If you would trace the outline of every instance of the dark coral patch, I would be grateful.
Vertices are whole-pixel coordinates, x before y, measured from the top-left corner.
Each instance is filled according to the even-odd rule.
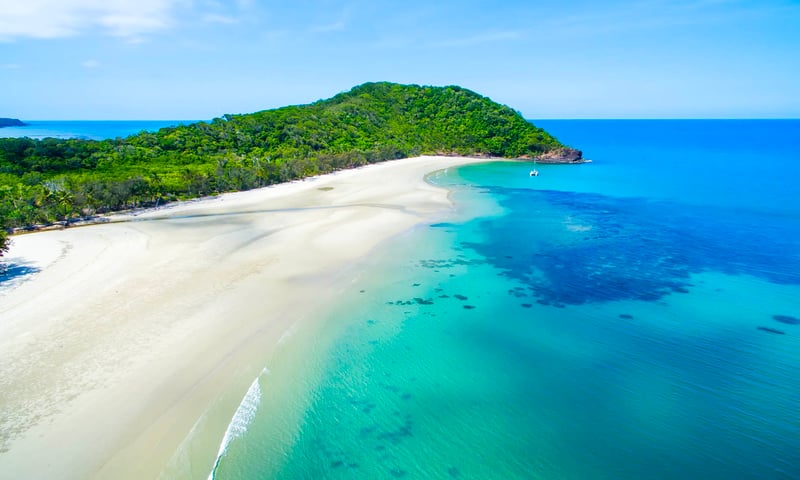
[[[770,333],[784,335],[785,333],[786,332],[780,330],[768,327],[760,326],[756,328],[758,330]]]
[[[619,318],[624,319],[633,319],[633,317],[632,315],[623,313],[624,314],[619,314]]]
[[[690,293],[692,274],[711,270],[729,274],[750,274],[781,284],[800,284],[800,256],[786,254],[797,252],[795,236],[782,223],[750,218],[737,210],[735,219],[716,209],[679,209],[677,204],[583,193],[492,187],[487,188],[509,212],[501,221],[478,219],[476,226],[485,240],[478,242],[462,242],[463,246],[476,252],[504,275],[527,287],[534,296],[552,306],[585,304],[624,300],[655,301],[672,293]],[[752,220],[760,229],[743,231],[734,226]],[[563,231],[563,219],[566,214],[578,229]],[[675,212],[675,221],[663,222],[666,212]],[[543,216],[530,216],[531,208],[541,210]],[[508,252],[514,252],[514,259],[507,258]]]
[[[792,325],[796,325],[800,324],[800,319],[792,316],[775,314],[777,315],[773,315],[774,320],[784,324]]]
[[[527,297],[528,295],[523,288],[519,287],[516,287],[516,288],[508,290],[509,295],[511,295],[518,298]]]

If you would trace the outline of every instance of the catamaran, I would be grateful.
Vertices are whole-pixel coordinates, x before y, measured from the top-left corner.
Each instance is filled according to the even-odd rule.
[[[536,170],[536,161],[534,158],[534,163],[533,168],[530,172],[530,176],[533,177],[538,176],[539,174],[538,170]]]

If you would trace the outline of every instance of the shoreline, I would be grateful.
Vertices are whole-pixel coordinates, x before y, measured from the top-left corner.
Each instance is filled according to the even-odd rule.
[[[223,197],[227,197],[248,192],[281,187],[281,186],[312,181],[317,178],[340,174],[349,171],[358,170],[375,164],[363,166],[317,175],[279,184],[275,184],[248,190],[225,192],[207,196],[169,202],[159,206],[150,206],[99,214],[46,224],[31,225],[26,227],[17,227],[6,231],[12,237],[48,231],[54,231],[110,223],[130,221],[143,214],[153,214],[153,212],[171,212],[173,208],[180,208],[199,202],[205,204]],[[425,155],[412,158],[433,158],[464,159],[474,163],[496,161],[503,161],[525,163],[534,161],[534,157],[504,158],[485,156],[464,156],[445,154],[437,154],[435,155]],[[544,165],[578,165],[594,162],[590,159],[566,160],[552,160],[536,158],[537,163]],[[384,161],[377,164],[391,162]]]
[[[17,235],[6,260],[24,260],[40,271],[19,284],[0,288],[0,402],[0,469],[18,478],[158,478],[189,434],[200,426],[202,441],[193,445],[189,460],[190,477],[207,478],[226,429],[244,394],[289,333],[297,329],[313,330],[315,320],[348,284],[353,264],[387,240],[450,209],[448,191],[425,182],[426,175],[437,170],[494,159],[457,157],[417,157],[361,167],[289,183],[118,215],[86,228],[70,228]],[[41,462],[41,452],[48,452],[48,462]],[[288,348],[302,348],[293,340]]]

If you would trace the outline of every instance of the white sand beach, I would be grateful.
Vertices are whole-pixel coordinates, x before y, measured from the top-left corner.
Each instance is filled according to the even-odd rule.
[[[0,288],[0,471],[4,478],[86,478],[141,479],[158,478],[185,437],[211,409],[216,419],[204,423],[206,442],[197,447],[189,477],[206,478],[226,427],[246,389],[268,362],[284,334],[299,325],[312,329],[316,312],[323,311],[350,282],[353,264],[389,238],[450,210],[447,191],[424,182],[425,173],[481,160],[455,157],[421,157],[378,164],[297,182],[114,217],[110,223],[16,236],[5,261],[28,266],[39,271]],[[314,348],[295,341],[290,348]]]

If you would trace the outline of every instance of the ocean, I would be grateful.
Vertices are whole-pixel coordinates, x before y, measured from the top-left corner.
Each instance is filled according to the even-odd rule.
[[[0,128],[0,138],[21,137],[27,137],[35,139],[49,138],[58,138],[62,139],[71,138],[98,140],[122,138],[145,131],[153,132],[162,128],[195,122],[188,120],[130,120],[110,121],[92,120],[84,121],[72,120],[68,121],[44,120],[25,120],[26,126],[20,127],[8,127]]]
[[[308,349],[283,348],[253,383],[229,427],[212,475],[216,479],[650,479],[800,479],[800,202],[800,120],[535,121],[594,161],[584,165],[538,165],[539,177],[528,176],[532,164],[513,162],[478,164],[434,173],[429,181],[450,189],[455,208],[446,217],[419,227],[387,243],[355,270],[351,287],[332,308]]]

